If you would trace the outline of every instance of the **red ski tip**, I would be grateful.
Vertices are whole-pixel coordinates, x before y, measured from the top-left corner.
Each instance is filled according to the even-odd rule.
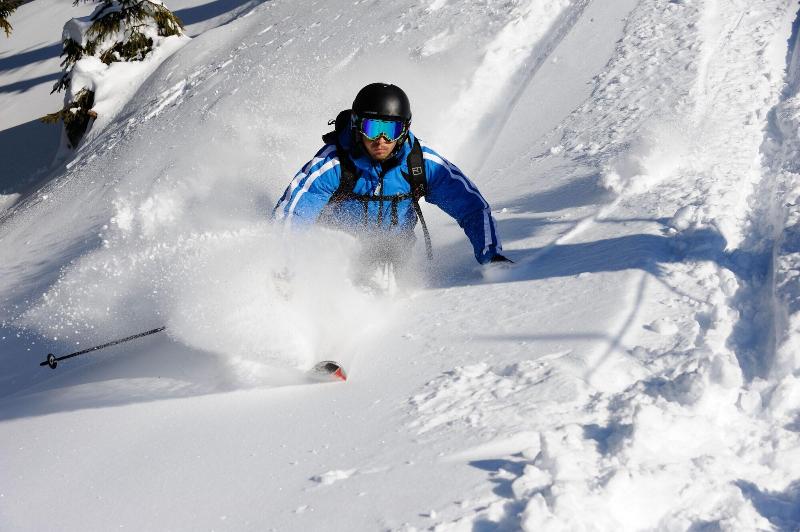
[[[347,375],[344,369],[336,362],[327,360],[317,363],[309,372],[310,375],[314,380],[321,381],[339,380],[343,381],[347,381]]]

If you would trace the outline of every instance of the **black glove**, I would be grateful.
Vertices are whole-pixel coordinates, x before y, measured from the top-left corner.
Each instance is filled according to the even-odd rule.
[[[490,259],[490,263],[509,263],[513,264],[514,262],[506,257],[500,254],[496,254]]]

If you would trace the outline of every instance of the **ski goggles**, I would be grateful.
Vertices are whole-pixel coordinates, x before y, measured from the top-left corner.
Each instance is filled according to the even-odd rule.
[[[394,142],[400,139],[406,131],[406,123],[399,121],[383,120],[368,118],[359,119],[358,126],[359,132],[368,139],[373,141],[377,140],[380,136],[384,136],[389,142]]]

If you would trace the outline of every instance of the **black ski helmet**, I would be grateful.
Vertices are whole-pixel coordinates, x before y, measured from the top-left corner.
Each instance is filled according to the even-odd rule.
[[[364,87],[358,92],[352,105],[352,112],[359,118],[377,118],[393,120],[400,120],[410,124],[411,118],[411,111],[409,99],[403,90],[395,85],[383,83],[372,83]]]

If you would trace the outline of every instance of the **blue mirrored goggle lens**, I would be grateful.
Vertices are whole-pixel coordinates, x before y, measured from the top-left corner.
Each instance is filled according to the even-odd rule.
[[[402,135],[405,129],[405,123],[397,121],[389,121],[365,118],[361,121],[360,132],[366,137],[371,140],[377,140],[379,136],[383,135],[388,141],[393,142],[399,139]]]

